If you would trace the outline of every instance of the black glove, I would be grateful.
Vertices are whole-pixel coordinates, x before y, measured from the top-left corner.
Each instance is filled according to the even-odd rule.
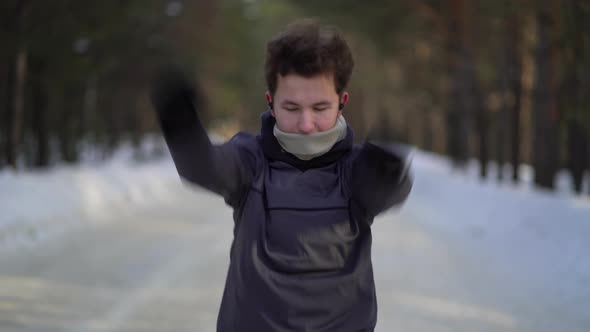
[[[159,70],[155,76],[150,93],[151,100],[156,112],[157,117],[161,127],[164,132],[174,131],[194,124],[199,121],[197,114],[197,110],[201,107],[202,99],[195,88],[195,84],[187,77],[179,67],[169,65]]]

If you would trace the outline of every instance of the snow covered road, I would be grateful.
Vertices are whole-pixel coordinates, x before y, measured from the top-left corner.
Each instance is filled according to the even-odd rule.
[[[480,184],[448,173],[425,158],[417,160],[415,189],[407,204],[399,211],[391,211],[378,218],[373,226],[374,240],[373,258],[379,305],[378,331],[544,331],[585,332],[590,330],[590,211],[588,202],[569,197],[557,197],[539,193]],[[0,247],[0,332],[107,331],[213,331],[227,268],[232,229],[231,212],[218,197],[196,190],[190,190],[173,180],[166,187],[165,200],[118,200],[108,204],[108,209],[92,220],[67,220],[79,226],[30,246]],[[80,214],[77,218],[88,218],[87,214]]]
[[[181,209],[175,213],[170,205],[162,204],[150,207],[113,206],[113,217],[88,224],[32,247],[8,250],[0,255],[0,331],[17,331],[53,332],[58,331],[213,331],[228,261],[228,250],[231,239],[230,214],[219,199],[203,194],[191,194],[181,191],[174,206]],[[220,217],[228,222],[219,222]]]

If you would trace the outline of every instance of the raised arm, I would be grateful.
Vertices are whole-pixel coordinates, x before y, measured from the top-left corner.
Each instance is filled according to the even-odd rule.
[[[240,147],[239,136],[228,142],[221,145],[213,145],[200,121],[198,112],[202,111],[204,102],[202,97],[182,72],[175,68],[168,68],[157,74],[151,93],[151,97],[160,126],[179,175],[186,180],[223,196],[230,205],[235,201],[235,197],[251,181],[253,169],[254,157],[245,149]]]
[[[412,180],[409,170],[410,162],[409,149],[400,145],[365,142],[352,163],[352,199],[354,204],[371,220],[378,214],[396,205],[403,203],[410,193],[412,186]]]

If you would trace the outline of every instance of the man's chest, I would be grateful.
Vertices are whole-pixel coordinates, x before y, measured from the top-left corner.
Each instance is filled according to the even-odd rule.
[[[333,169],[313,170],[302,172],[281,169],[277,170],[270,169],[264,183],[263,201],[265,210],[263,240],[269,251],[279,257],[285,258],[291,266],[295,266],[303,270],[331,270],[343,267],[347,257],[353,247],[358,230],[351,221],[349,209],[349,196],[345,191],[340,174]]]

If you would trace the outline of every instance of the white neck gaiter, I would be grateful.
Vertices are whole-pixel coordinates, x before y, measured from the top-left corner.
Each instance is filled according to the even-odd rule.
[[[301,160],[309,160],[324,154],[330,150],[334,145],[336,143],[346,137],[347,129],[347,124],[343,116],[341,114],[338,118],[334,127],[326,131],[310,134],[303,134],[287,133],[280,130],[275,124],[273,132],[279,143],[284,150],[294,155]]]

